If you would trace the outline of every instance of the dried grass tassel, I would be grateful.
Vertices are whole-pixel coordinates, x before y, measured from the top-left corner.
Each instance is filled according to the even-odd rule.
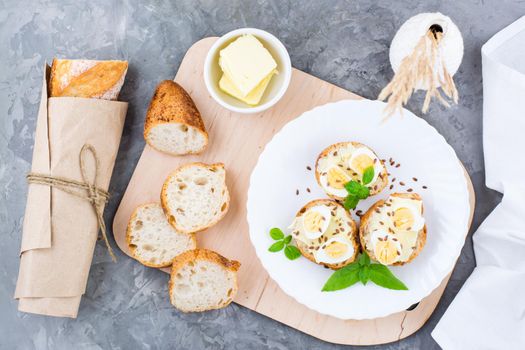
[[[432,98],[435,98],[449,108],[450,104],[447,98],[457,104],[458,102],[458,93],[452,77],[448,71],[442,57],[439,45],[444,33],[432,27],[421,37],[411,54],[405,57],[402,61],[397,72],[390,83],[383,89],[379,95],[378,99],[383,101],[388,100],[385,112],[387,118],[394,114],[397,110],[401,113],[404,106],[416,88],[420,86],[427,90],[422,109],[423,114],[427,112]]]

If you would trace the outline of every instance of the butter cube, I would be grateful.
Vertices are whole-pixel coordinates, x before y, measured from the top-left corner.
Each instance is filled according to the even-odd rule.
[[[222,85],[227,85],[229,83],[237,89],[234,96],[241,99],[240,97],[245,98],[253,91],[256,95],[260,92],[254,90],[263,85],[263,80],[268,79],[268,81],[276,70],[277,64],[267,49],[262,44],[259,40],[252,35],[243,35],[238,38],[220,51],[219,65],[228,81]]]

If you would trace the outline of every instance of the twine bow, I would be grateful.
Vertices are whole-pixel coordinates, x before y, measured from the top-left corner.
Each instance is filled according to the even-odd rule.
[[[26,180],[31,184],[37,184],[46,185],[55,188],[72,195],[89,201],[92,205],[96,214],[98,223],[107,248],[113,262],[116,262],[116,258],[108,240],[106,226],[103,217],[103,205],[109,200],[109,193],[106,191],[96,186],[98,174],[99,162],[95,149],[91,144],[84,144],[79,154],[79,162],[81,175],[83,181],[77,181],[62,177],[36,173],[29,173]],[[85,159],[88,153],[91,153],[95,161],[95,169],[93,181],[89,181],[87,174],[86,160]]]

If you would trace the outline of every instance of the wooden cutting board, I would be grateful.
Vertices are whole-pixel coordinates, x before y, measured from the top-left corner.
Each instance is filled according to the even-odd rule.
[[[210,142],[206,151],[202,155],[174,157],[158,152],[146,145],[115,216],[113,226],[115,239],[122,252],[130,254],[125,240],[126,226],[132,212],[138,205],[149,202],[158,202],[162,184],[168,174],[182,164],[195,161],[224,163],[227,171],[227,184],[232,198],[229,213],[216,226],[197,234],[198,246],[212,249],[229,258],[242,262],[239,274],[239,291],[234,301],[238,304],[320,339],[334,343],[360,345],[382,344],[405,338],[419,329],[428,319],[438,303],[450,276],[446,278],[436,290],[417,305],[413,310],[400,312],[386,317],[369,320],[342,320],[317,313],[300,304],[280,290],[261,265],[250,242],[246,217],[246,202],[250,175],[264,146],[284,124],[316,106],[345,99],[358,99],[362,97],[293,68],[292,79],[287,92],[279,103],[269,110],[255,115],[245,115],[233,113],[221,107],[208,95],[203,78],[203,67],[206,54],[217,38],[211,36],[196,43],[187,51],[174,80],[185,88],[194,100],[203,117],[209,136]],[[474,209],[474,194],[470,179],[465,171],[470,192],[471,220]]]

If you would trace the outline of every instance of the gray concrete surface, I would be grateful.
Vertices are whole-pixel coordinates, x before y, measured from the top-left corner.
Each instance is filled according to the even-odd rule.
[[[408,1],[319,1],[239,0],[217,1],[120,1],[98,0],[34,1],[0,0],[0,328],[0,349],[266,349],[339,349],[337,345],[325,343],[236,305],[218,311],[187,315],[173,310],[167,299],[167,275],[142,267],[119,252],[119,263],[113,264],[100,241],[97,247],[87,288],[77,320],[51,318],[19,313],[12,298],[18,270],[18,253],[27,186],[24,177],[30,166],[43,63],[57,56],[72,58],[127,58],[131,63],[121,99],[130,102],[125,129],[111,185],[112,199],[106,211],[106,219],[109,226],[143,147],[142,126],[147,105],[157,81],[174,77],[185,51],[195,42],[205,36],[220,35],[239,27],[251,26],[269,30],[280,38],[288,49],[294,66],[373,100],[392,76],[388,60],[389,44],[396,30],[406,19],[420,12],[439,11],[452,17],[465,37],[465,56],[456,78],[461,100],[459,106],[447,109],[435,104],[424,118],[437,128],[453,147],[471,175],[477,193],[477,207],[472,232],[499,201],[499,194],[485,189],[482,150],[482,122],[481,45],[495,33],[525,13],[525,2],[516,0]],[[376,347],[380,349],[438,349],[430,333],[474,267],[475,263],[470,234],[451,280],[437,309],[425,326],[413,336],[399,342]],[[423,95],[417,94],[407,107],[419,115]]]

